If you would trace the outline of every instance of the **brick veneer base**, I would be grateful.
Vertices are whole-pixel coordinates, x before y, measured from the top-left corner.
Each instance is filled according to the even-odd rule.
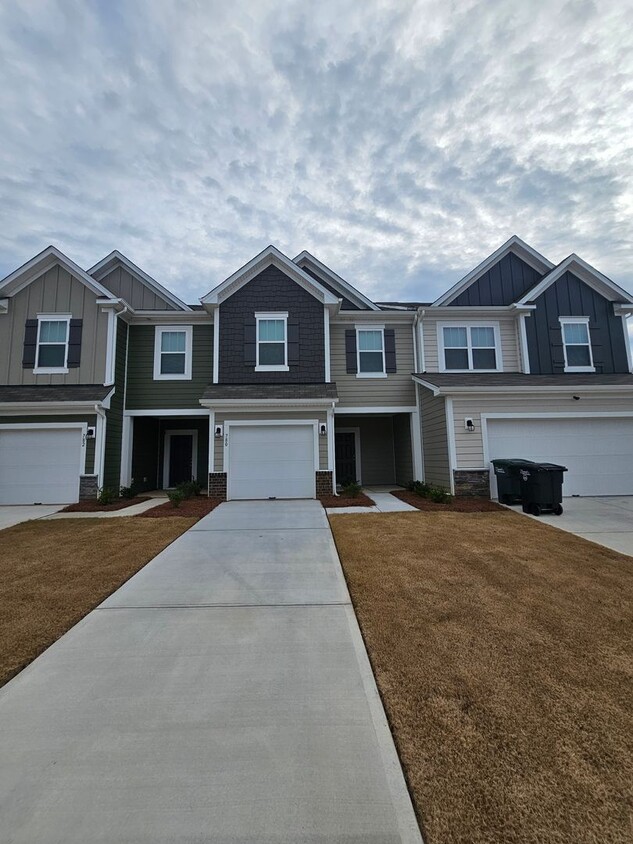
[[[454,470],[455,495],[459,497],[479,497],[490,498],[490,476],[488,470]]]
[[[226,501],[227,495],[227,475],[223,472],[215,472],[213,473],[209,473],[208,480],[208,496],[221,499]]]
[[[333,478],[332,471],[321,470],[316,472],[316,493],[317,497],[324,495],[332,495],[333,491]]]
[[[98,492],[98,479],[96,475],[80,475],[79,494],[79,501],[88,500],[93,500],[97,498]]]

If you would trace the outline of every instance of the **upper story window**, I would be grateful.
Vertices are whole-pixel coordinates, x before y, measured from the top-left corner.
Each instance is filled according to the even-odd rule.
[[[37,346],[34,373],[63,373],[68,372],[68,348],[70,316],[50,315],[38,315]]]
[[[366,377],[386,376],[385,360],[384,327],[357,327],[357,377]]]
[[[440,366],[442,371],[499,371],[501,367],[501,359],[498,324],[487,325],[472,325],[438,325],[440,348]]]
[[[565,372],[591,372],[596,371],[593,362],[588,317],[560,317],[564,353],[565,367]]]
[[[154,375],[154,380],[190,380],[192,376],[192,326],[157,326],[155,330]]]
[[[288,313],[272,312],[274,313],[255,313],[257,346],[255,371],[289,371],[288,356],[287,327]]]

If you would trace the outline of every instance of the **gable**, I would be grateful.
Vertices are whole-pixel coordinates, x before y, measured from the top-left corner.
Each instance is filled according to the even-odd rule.
[[[336,273],[305,250],[292,260],[304,271],[311,276],[342,301],[341,310],[380,310],[378,306]]]
[[[332,285],[325,280],[321,278],[308,266],[304,266],[303,270],[320,283],[325,288],[338,297],[342,298],[341,310],[361,310],[361,308],[346,297]]]
[[[105,287],[116,297],[122,298],[135,310],[176,310],[174,305],[158,294],[124,267],[119,265],[100,278],[100,283]]]
[[[61,268],[98,297],[111,298],[109,291],[54,246],[49,246],[3,279],[0,283],[0,295],[12,297],[25,287],[31,284],[51,269],[57,267]]]
[[[494,264],[482,275],[467,287],[448,304],[452,306],[506,306],[515,302],[540,281],[543,275],[513,252],[509,252]]]

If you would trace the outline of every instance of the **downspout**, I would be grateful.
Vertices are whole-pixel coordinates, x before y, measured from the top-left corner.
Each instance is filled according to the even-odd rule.
[[[328,425],[329,430],[331,425],[331,433],[329,439],[330,460],[330,464],[332,468],[332,474],[333,494],[337,496],[337,491],[335,457],[335,430],[334,425],[335,411],[335,402],[332,402],[328,415],[330,417],[330,421]]]

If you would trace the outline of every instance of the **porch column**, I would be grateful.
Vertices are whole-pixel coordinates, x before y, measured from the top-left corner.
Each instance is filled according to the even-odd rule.
[[[422,458],[421,433],[419,412],[417,410],[410,413],[410,420],[412,451],[414,476],[414,480],[422,480],[424,474]]]
[[[133,417],[124,414],[122,422],[122,435],[121,454],[120,477],[120,485],[127,487],[131,485],[132,479],[132,462],[133,440]]]

